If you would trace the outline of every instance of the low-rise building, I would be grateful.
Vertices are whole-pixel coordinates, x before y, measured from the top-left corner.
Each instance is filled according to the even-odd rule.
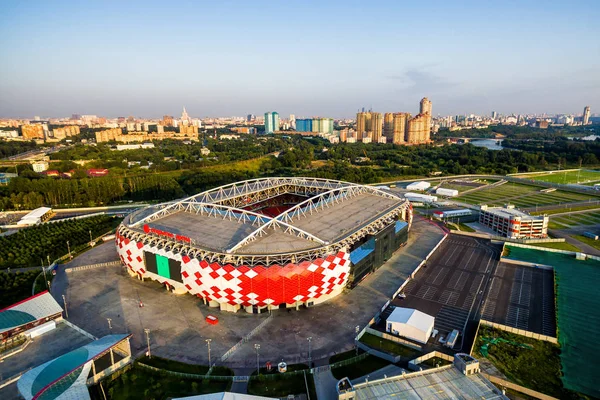
[[[520,238],[547,238],[548,224],[549,219],[547,215],[537,216],[532,216],[514,208],[514,205],[509,205],[505,207],[490,207],[482,204],[479,219],[479,223],[490,228],[502,236],[515,239]]]
[[[420,343],[426,344],[433,331],[434,327],[435,318],[418,310],[409,308],[399,307],[395,308],[386,321],[386,331],[389,333],[401,336]]]

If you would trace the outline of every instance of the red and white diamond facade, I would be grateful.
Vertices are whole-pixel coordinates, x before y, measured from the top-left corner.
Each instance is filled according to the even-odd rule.
[[[118,230],[116,237],[117,251],[132,276],[156,280],[181,293],[187,292],[202,298],[207,304],[229,311],[245,310],[251,312],[267,308],[292,307],[317,304],[335,296],[344,289],[351,271],[350,250],[354,243],[400,219],[411,223],[412,211],[407,201],[390,192],[363,185],[315,178],[267,178],[241,182],[221,187],[178,201],[145,208],[128,216]]]

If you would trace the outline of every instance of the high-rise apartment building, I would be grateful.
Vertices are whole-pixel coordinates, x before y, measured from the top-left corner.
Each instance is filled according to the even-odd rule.
[[[420,114],[427,114],[431,115],[432,113],[432,104],[430,100],[428,98],[424,97],[420,102]]]
[[[296,118],[294,114],[290,114],[289,119],[289,121],[291,129],[296,129]]]
[[[372,116],[370,112],[363,112],[365,111],[357,113],[357,125],[356,123],[357,139],[358,141],[362,141],[362,139],[367,133],[371,131],[371,116]]]
[[[395,144],[403,144],[406,142],[406,138],[407,124],[410,117],[410,113],[393,113],[393,125],[392,136],[388,138]]]
[[[33,125],[22,125],[21,128],[21,132],[24,139],[44,139],[44,129],[42,125],[40,124],[35,124]]]
[[[585,125],[589,124],[590,115],[591,109],[590,111],[590,106],[585,106],[584,109],[583,115],[582,124]]]
[[[380,113],[370,113],[372,114],[371,119],[371,124],[372,138],[372,142],[377,143],[381,142],[383,125],[383,121],[382,114]]]
[[[419,114],[413,118],[409,119],[407,125],[406,142],[410,144],[414,144],[425,143],[429,140],[429,123],[430,117],[426,114]]]
[[[394,125],[393,127],[394,114],[392,113],[385,113],[384,116],[384,122],[383,129],[384,135],[388,140],[389,141],[393,141],[393,137]]]
[[[163,117],[162,125],[165,126],[173,126],[173,116],[165,115]]]
[[[320,118],[316,117],[311,119],[296,119],[295,121],[296,131],[301,132],[305,132],[324,133],[333,134],[333,118]]]
[[[265,133],[272,133],[276,131],[279,131],[280,127],[279,120],[279,114],[276,112],[268,112],[264,114]]]

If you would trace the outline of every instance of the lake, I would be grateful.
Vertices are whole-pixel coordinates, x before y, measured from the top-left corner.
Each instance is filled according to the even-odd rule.
[[[484,147],[491,150],[501,150],[504,148],[499,144],[497,144],[502,142],[501,140],[493,139],[475,139],[477,140],[472,140],[468,143],[470,143],[475,146],[480,147]]]

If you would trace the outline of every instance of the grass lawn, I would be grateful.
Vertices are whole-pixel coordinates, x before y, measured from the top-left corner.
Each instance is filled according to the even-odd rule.
[[[573,211],[577,211],[592,210],[600,209],[600,206],[597,204],[593,204],[591,205],[571,207],[562,207],[557,209],[551,210],[532,212],[529,214],[534,215],[544,215],[542,214],[550,215],[567,212]]]
[[[447,223],[446,226],[451,230],[456,230],[466,232],[476,232],[476,230],[467,225],[463,223],[456,224],[454,223]]]
[[[595,248],[596,249],[600,250],[600,240],[596,240],[580,235],[575,235],[572,237],[581,242],[591,246]]]
[[[113,400],[161,399],[166,399],[174,397],[179,397],[228,391],[233,383],[230,381],[213,381],[202,379],[197,380],[193,379],[187,379],[162,373],[155,372],[136,365],[131,368],[113,381],[102,383],[103,387],[108,399]],[[95,399],[104,399],[98,386],[90,388],[91,397]]]
[[[380,358],[371,355],[366,358],[356,363],[335,368],[334,367],[331,371],[334,377],[339,380],[345,377],[347,377],[351,380],[359,378],[372,372],[382,368],[390,364],[389,362]]]
[[[532,349],[522,348],[509,343],[499,343],[489,346],[487,358],[511,381],[534,390],[559,398],[572,398],[573,393],[563,388],[561,377],[560,345],[521,336],[481,325],[474,352],[475,357],[483,358],[479,348],[484,344],[482,337],[492,338],[499,337],[511,341],[532,346]]]
[[[387,353],[395,355],[399,355],[407,359],[413,359],[421,355],[421,351],[403,345],[389,340],[384,339],[368,333],[366,333],[361,337],[360,341],[366,345],[376,350],[380,350]]]
[[[209,367],[204,365],[190,364],[185,363],[154,356],[150,358],[145,356],[137,360],[140,362],[147,365],[166,370],[200,375],[204,375],[209,371]],[[219,366],[212,369],[211,375],[218,376],[232,376],[233,372],[231,369]]]
[[[527,179],[531,179],[536,181],[540,181],[566,184],[569,183],[574,183],[590,181],[596,181],[600,180],[600,171],[584,170],[577,171],[556,171],[551,173],[545,174],[519,175],[518,178]]]
[[[580,250],[579,248],[569,243],[565,242],[550,242],[548,243],[528,243],[528,245],[539,247],[555,249],[569,251],[579,252]]]
[[[314,385],[313,375],[309,373],[303,374],[296,374],[292,375],[286,373],[282,374],[277,371],[276,365],[274,365],[271,371],[267,371],[265,367],[260,369],[260,376],[256,376],[256,371],[254,371],[248,384],[248,394],[259,396],[272,397],[285,397],[290,394],[298,395],[307,393],[307,383],[309,392],[310,398],[316,399],[316,391]],[[304,364],[296,364],[287,366],[287,371],[290,372],[309,369],[308,365]]]

